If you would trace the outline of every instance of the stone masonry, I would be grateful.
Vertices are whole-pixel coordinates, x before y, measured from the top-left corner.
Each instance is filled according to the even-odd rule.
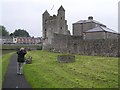
[[[88,40],[90,39],[86,40],[83,40],[82,37],[78,36],[63,35],[61,34],[62,35],[58,34],[54,34],[53,47],[54,48],[52,48],[54,52],[66,53],[75,54],[87,55],[100,56],[119,56],[120,52],[120,50],[119,46],[120,46],[118,42],[118,39],[98,39]]]
[[[52,44],[53,34],[55,33],[67,35],[70,35],[70,31],[68,29],[67,20],[65,20],[65,10],[62,5],[58,10],[58,14],[56,15],[50,16],[50,15],[47,10],[43,13],[42,18],[43,18],[42,22],[43,30],[42,28],[43,39],[46,41],[42,43],[45,44],[43,45],[44,47],[43,46],[44,49]]]
[[[46,11],[44,12],[42,16],[43,16],[43,40],[43,49],[46,49],[55,52],[65,53],[76,54],[87,55],[110,56],[120,56],[120,49],[119,47],[120,45],[118,45],[120,34],[118,34],[112,30],[106,27],[106,25],[100,23],[94,20],[93,21],[93,17],[88,17],[88,20],[84,20],[78,21],[79,22],[73,24],[73,35],[70,35],[70,30],[69,32],[67,22],[65,19],[65,11],[63,7],[62,6],[58,9],[58,13],[56,17],[56,15],[50,16],[50,14]]]

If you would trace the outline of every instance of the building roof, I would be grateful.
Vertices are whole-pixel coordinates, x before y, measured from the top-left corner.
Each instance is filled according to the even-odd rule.
[[[86,33],[89,32],[104,32],[102,31],[106,32],[109,32],[118,34],[118,32],[113,30],[106,27],[100,26],[96,26],[98,27],[85,31]]]
[[[65,10],[62,5],[61,5],[59,9],[57,10],[60,11],[65,11]]]
[[[94,22],[92,23],[98,24],[102,26],[107,26],[103,24],[95,20],[94,20],[92,16],[89,16],[87,20],[80,20],[73,24],[80,24],[78,23],[82,24],[89,23]]]
[[[77,22],[73,24],[80,23],[87,23],[92,22],[97,24],[104,25],[105,27],[105,25],[95,20],[79,20],[81,21],[77,21]]]

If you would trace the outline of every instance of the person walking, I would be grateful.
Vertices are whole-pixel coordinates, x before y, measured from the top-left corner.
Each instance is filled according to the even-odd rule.
[[[25,61],[25,56],[24,58],[25,54],[27,54],[26,50],[23,48],[19,48],[21,49],[17,51],[18,56],[17,59],[17,74],[19,75],[23,75],[23,65]]]

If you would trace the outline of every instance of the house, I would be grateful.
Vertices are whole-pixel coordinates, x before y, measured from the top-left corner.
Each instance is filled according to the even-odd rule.
[[[76,36],[81,36],[85,39],[107,39],[118,38],[118,36],[119,34],[115,31],[111,29],[107,28],[107,26],[95,20],[94,21],[92,16],[90,16],[89,15],[88,20],[81,20],[75,23],[73,23],[73,35]]]
[[[2,36],[2,44],[14,44],[13,39],[12,37],[8,36]]]
[[[42,41],[40,37],[35,38],[33,37],[13,37],[13,41],[14,43],[23,44],[40,44],[41,42]]]

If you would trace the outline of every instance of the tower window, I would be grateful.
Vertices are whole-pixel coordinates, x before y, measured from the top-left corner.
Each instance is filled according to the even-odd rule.
[[[47,21],[48,20],[45,20],[45,25]]]
[[[62,16],[61,19],[62,21]]]
[[[62,30],[62,27],[61,28]]]
[[[45,28],[45,39],[46,37],[46,33],[47,33]]]
[[[46,28],[45,31],[46,33]]]

